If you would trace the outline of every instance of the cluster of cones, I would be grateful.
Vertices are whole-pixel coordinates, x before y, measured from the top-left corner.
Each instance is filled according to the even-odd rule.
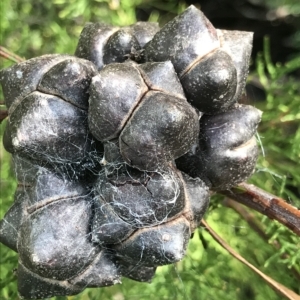
[[[30,299],[45,298],[57,295],[74,295],[89,287],[101,287],[120,283],[122,275],[138,281],[150,281],[155,273],[156,267],[178,261],[184,257],[190,237],[199,224],[208,206],[210,190],[227,189],[249,177],[254,169],[258,153],[254,136],[262,113],[253,107],[237,104],[245,86],[251,49],[252,33],[216,30],[200,11],[192,6],[160,29],[156,23],[139,22],[129,27],[118,28],[98,23],[86,25],[81,34],[75,55],[47,55],[29,60],[1,71],[0,76],[9,116],[4,138],[4,146],[13,156],[16,175],[19,183],[12,206],[0,222],[0,241],[19,253],[18,288],[21,297]]]

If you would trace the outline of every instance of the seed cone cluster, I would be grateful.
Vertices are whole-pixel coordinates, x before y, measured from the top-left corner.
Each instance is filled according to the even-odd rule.
[[[1,71],[0,78],[9,114],[3,145],[13,155],[15,171],[19,183],[12,206],[0,222],[0,241],[19,254],[18,289],[21,297],[31,299],[45,298],[57,295],[74,295],[89,287],[102,287],[120,283],[123,276],[139,281],[151,281],[157,266],[174,263],[184,258],[190,237],[199,224],[208,206],[210,190],[227,189],[248,178],[254,170],[258,152],[254,135],[262,113],[253,107],[237,103],[244,89],[251,50],[252,33],[215,29],[202,12],[192,6],[160,29],[156,23],[139,22],[129,27],[119,28],[101,24],[87,24],[81,33],[75,55],[46,55],[28,60]]]

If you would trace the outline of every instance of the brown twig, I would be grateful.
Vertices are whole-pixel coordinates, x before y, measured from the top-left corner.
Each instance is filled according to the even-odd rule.
[[[253,214],[242,205],[239,203],[227,197],[226,197],[223,203],[224,206],[229,207],[239,214],[249,225],[263,240],[268,240],[269,238],[264,229],[259,223]]]
[[[24,59],[2,46],[0,46],[0,56],[4,57],[4,58],[12,61],[18,63],[24,61]]]
[[[213,238],[216,241],[225,249],[235,258],[247,266],[251,269],[267,282],[275,291],[283,296],[288,299],[293,300],[300,300],[300,296],[298,295],[293,291],[284,286],[262,272],[254,266],[251,264],[239,254],[224,241],[209,225],[205,220],[202,220],[201,223],[206,229]]]
[[[241,216],[249,225],[264,241],[268,242],[270,238],[265,232],[264,229],[253,213],[252,213],[242,205],[239,203],[229,198],[226,198],[223,202],[224,205],[231,208]],[[275,241],[272,241],[272,246],[277,250],[281,248],[280,244],[277,240],[273,240]],[[293,267],[291,269],[294,275],[299,281],[300,283],[300,275],[298,271]],[[287,258],[288,256],[284,253],[280,256],[283,258]]]
[[[245,183],[242,183],[236,187],[229,190],[218,192],[224,195],[261,213],[272,219],[276,220],[290,229],[295,233],[300,236],[300,210],[287,203],[284,199],[271,194],[259,188],[254,185]]]

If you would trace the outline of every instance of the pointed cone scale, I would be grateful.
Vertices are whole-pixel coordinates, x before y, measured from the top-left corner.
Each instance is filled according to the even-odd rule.
[[[233,103],[238,101],[244,91],[248,74],[249,66],[251,55],[253,39],[253,32],[237,31],[221,30],[217,30],[221,45],[221,49],[227,52],[231,57],[237,71],[237,88],[236,93],[232,101]]]
[[[143,48],[147,42],[149,42],[153,37],[159,30],[159,24],[155,22],[141,22],[142,21],[135,23],[136,24],[130,26],[132,29],[135,37],[139,43],[140,47]]]
[[[53,54],[49,55],[45,55],[40,57],[33,58],[20,63],[14,65],[6,69],[0,71],[0,82],[2,86],[3,91],[6,105],[9,110],[9,115],[19,105],[23,98],[27,96],[31,93],[35,91],[44,73],[53,67],[53,66],[71,56],[66,55]]]
[[[18,282],[18,292],[21,299],[42,299],[49,298],[55,296],[59,296],[74,295],[79,293],[83,290],[83,286],[76,286],[71,284],[66,281],[61,281],[50,279],[44,278],[32,272],[23,265],[21,261],[19,263],[17,274]]]
[[[208,207],[210,198],[209,188],[205,184],[200,178],[192,178],[183,172],[182,174],[186,196],[186,207],[183,213],[186,219],[190,222],[191,229],[192,233],[199,225]]]
[[[128,164],[141,170],[152,171],[158,171],[171,161],[187,152],[198,137],[199,129],[198,115],[194,109],[184,100],[180,98],[175,98],[159,92],[149,92],[144,98],[137,111],[135,111],[123,130],[119,138],[120,144],[120,150],[124,159]]]
[[[254,107],[247,105],[237,105],[227,112],[213,116],[204,115],[200,120],[200,148],[204,151],[214,151],[218,150],[223,151],[230,149],[236,148],[240,146],[251,139],[255,133],[258,125],[261,119],[262,112]]]
[[[13,140],[12,135],[12,133],[10,123],[8,119],[5,125],[5,129],[3,135],[3,145],[5,150],[10,153],[14,154],[15,152],[15,148],[14,148],[12,140]]]
[[[159,91],[181,98],[186,99],[183,89],[172,64],[170,61],[169,61],[159,63],[157,62],[152,62],[146,63],[139,65],[139,68],[142,72],[143,77],[146,83],[150,88],[152,90]]]
[[[110,204],[105,202],[100,196],[96,196],[94,200],[94,214],[92,223],[91,227],[92,241],[93,243],[104,244],[116,244],[121,242],[130,236],[134,231],[134,229],[131,224],[130,224],[119,217],[110,205]]]
[[[66,101],[82,109],[87,109],[88,105],[88,96],[89,98],[88,90],[91,80],[91,78],[97,74],[97,70],[95,66],[90,62],[86,60],[73,57],[61,62],[57,64],[44,74],[42,79],[37,88],[38,90],[47,94],[57,95]]]
[[[37,159],[60,163],[65,163],[79,161],[83,160],[90,147],[90,143],[87,143],[88,138],[87,117],[86,112],[55,96],[45,94],[38,92],[33,92],[20,103],[9,117],[9,124],[11,142],[14,152]]]
[[[80,35],[78,44],[75,52],[75,56],[86,59],[94,63],[98,69],[98,71],[102,69],[104,65],[103,58],[104,51],[104,47],[110,36],[120,28],[100,23],[87,23],[83,29]]]
[[[104,156],[101,162],[104,166],[107,172],[110,173],[114,171],[116,167],[116,165],[118,166],[125,163],[121,155],[119,145],[119,140],[117,139],[113,139],[104,143]],[[111,169],[111,171],[108,170]]]
[[[192,67],[181,79],[182,84],[186,93],[188,101],[200,111],[209,114],[215,114],[228,109],[235,101],[234,96],[236,92],[237,82],[237,73],[231,57],[225,52],[221,50],[217,50],[212,54],[204,58]]]
[[[133,280],[141,282],[151,282],[153,277],[154,277],[156,271],[156,267],[147,267],[140,263],[135,263],[131,264],[122,260],[117,260],[117,262],[119,269],[120,273],[124,276]]]
[[[16,191],[14,196],[15,200],[14,204],[13,204],[0,221],[0,242],[2,243],[16,252],[18,252],[17,247],[18,238],[18,234],[22,221],[27,214],[25,209],[28,201],[28,198],[23,186],[19,186]]]
[[[118,136],[124,125],[148,89],[142,77],[136,67],[131,64],[125,64],[115,63],[107,66],[96,76],[92,80],[90,88],[90,95],[89,104],[90,102],[88,121],[89,119],[89,127],[93,136],[99,140],[104,141],[112,139]]]
[[[179,77],[180,77],[198,60],[220,46],[216,30],[202,12],[192,5],[182,13],[169,22],[157,32],[151,41],[145,45],[145,53],[146,61],[164,61],[171,60]]]
[[[32,186],[35,184],[38,172],[45,170],[42,163],[37,161],[31,160],[19,155],[13,155],[13,160],[14,170],[16,177],[17,181],[21,184],[27,186]]]
[[[140,46],[131,29],[132,28],[122,28],[112,34],[105,45],[103,49],[103,61],[105,65],[113,63],[121,63],[125,61],[127,57],[132,51],[136,51],[140,50]]]
[[[30,188],[27,192],[29,198],[27,206],[28,213],[31,213],[40,208],[44,205],[46,205],[56,200],[63,199],[61,200],[68,199],[74,197],[80,197],[83,195],[88,193],[88,189],[84,188],[82,184],[67,179],[67,176],[61,176],[49,170],[44,168],[40,168],[36,176],[34,184]]]
[[[120,272],[118,268],[109,255],[102,250],[91,264],[78,276],[67,281],[76,286],[81,286],[82,288],[91,287],[102,287],[109,286],[121,283],[121,277]]]
[[[90,237],[89,228],[91,220],[91,206],[85,196],[80,197],[68,198],[66,200],[56,201],[44,206],[36,211],[23,221],[18,242],[18,248],[20,257],[24,265],[32,271],[43,277],[61,280],[65,280],[78,274],[82,269],[87,267],[98,253],[99,249],[90,242]]]
[[[174,263],[181,260],[185,255],[189,239],[191,234],[189,224],[185,218],[181,217],[173,221],[167,223],[161,226],[146,228],[138,231],[120,245],[115,248],[122,259],[136,263],[141,263],[146,266],[151,267]]]
[[[141,172],[127,167],[123,172],[116,172],[108,178],[104,176],[100,177],[96,189],[100,196],[117,213],[119,217],[134,228],[140,228],[152,226],[164,223],[170,218],[178,215],[184,207],[185,202],[182,184],[180,179],[175,170],[170,168],[162,172]]]
[[[237,105],[235,108],[225,113],[213,116],[203,116],[200,121],[201,125],[200,140],[200,152],[202,166],[201,171],[210,181],[214,190],[221,190],[227,189],[247,179],[253,173],[258,155],[258,147],[254,136],[259,122],[261,118],[261,111],[251,106],[241,105]]]

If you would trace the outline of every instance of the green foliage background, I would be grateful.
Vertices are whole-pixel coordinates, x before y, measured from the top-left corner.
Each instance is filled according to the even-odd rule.
[[[78,37],[85,23],[100,21],[121,26],[136,22],[136,8],[151,10],[150,21],[158,21],[162,24],[186,8],[186,3],[175,1],[120,0],[81,0],[27,1],[0,0],[0,11],[1,45],[24,58],[29,58],[48,53],[74,53]],[[229,254],[213,241],[204,228],[199,228],[190,243],[187,257],[182,261],[174,265],[159,268],[152,284],[138,283],[125,278],[122,285],[99,289],[89,289],[77,296],[69,297],[57,297],[54,299],[111,299],[115,300],[148,299],[154,295],[156,299],[255,299],[282,299],[255,274],[233,258]],[[300,55],[284,65],[275,64],[271,62],[266,39],[265,50],[252,64],[256,64],[256,71],[249,76],[250,81],[259,82],[267,94],[266,101],[252,104],[264,111],[263,119],[258,131],[262,146],[262,154],[257,165],[256,171],[250,181],[260,187],[286,199],[292,204],[300,208],[299,190],[300,184],[300,91],[299,78],[294,78],[290,73],[300,69]],[[229,208],[223,205],[223,197],[213,197],[209,211],[205,217],[208,222],[227,242],[249,261],[270,276],[300,294],[300,242],[298,237],[282,226],[254,212],[253,216],[266,233],[264,238],[251,228],[245,219]],[[0,249],[0,299],[18,299],[14,269],[17,264],[17,255],[1,244]],[[0,217],[3,217],[8,208],[12,204],[14,191],[16,184],[11,167],[10,155],[6,153],[1,144],[0,148],[1,170],[1,198]],[[300,14],[300,5],[298,0],[290,1],[263,1],[268,5],[284,6]],[[1,59],[1,68],[8,66],[10,62]],[[2,137],[5,126],[5,121],[0,125],[0,134]],[[164,18],[159,17],[162,10]]]

